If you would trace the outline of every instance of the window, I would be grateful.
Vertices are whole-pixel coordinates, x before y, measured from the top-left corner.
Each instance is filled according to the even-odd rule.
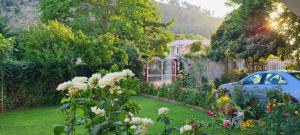
[[[253,75],[245,79],[243,82],[244,85],[247,85],[260,84],[262,78],[262,74],[256,74],[254,75]]]
[[[275,84],[279,85],[283,85],[287,84],[286,80],[282,77],[280,75],[276,74],[269,73],[268,75],[267,73],[264,83],[265,84],[277,85]]]
[[[299,80],[300,80],[300,73],[288,73],[291,75]]]

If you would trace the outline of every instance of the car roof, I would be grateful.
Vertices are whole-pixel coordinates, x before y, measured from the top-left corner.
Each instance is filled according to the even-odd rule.
[[[269,70],[267,71],[259,71],[254,73],[300,73],[300,71],[292,70]]]

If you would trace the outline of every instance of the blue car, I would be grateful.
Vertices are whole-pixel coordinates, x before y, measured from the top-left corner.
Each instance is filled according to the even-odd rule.
[[[246,94],[250,94],[254,96],[262,103],[266,103],[267,101],[266,93],[269,91],[276,90],[281,90],[285,93],[289,94],[294,102],[298,102],[299,104],[300,98],[300,71],[259,71],[261,72],[256,72],[251,74],[248,76],[237,82],[232,83],[224,84],[218,87],[228,91],[231,93],[235,90],[238,85]]]

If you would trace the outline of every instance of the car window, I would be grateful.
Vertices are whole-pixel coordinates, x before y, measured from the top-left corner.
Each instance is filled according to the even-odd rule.
[[[288,73],[291,75],[299,80],[300,80],[300,73]]]
[[[253,75],[245,79],[243,82],[244,85],[248,85],[259,84],[260,83],[262,78],[262,74],[257,74]]]
[[[277,74],[272,73],[268,73],[267,75],[266,73],[266,77],[264,81],[264,84],[277,85],[282,85],[287,84],[286,80],[281,76]]]

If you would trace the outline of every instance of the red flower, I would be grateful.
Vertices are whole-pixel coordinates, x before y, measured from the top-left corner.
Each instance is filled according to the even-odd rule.
[[[216,117],[216,115],[213,111],[209,110],[208,109],[207,114],[208,116],[212,117]]]
[[[271,103],[269,103],[267,107],[269,112],[272,113],[273,111],[273,104]]]

